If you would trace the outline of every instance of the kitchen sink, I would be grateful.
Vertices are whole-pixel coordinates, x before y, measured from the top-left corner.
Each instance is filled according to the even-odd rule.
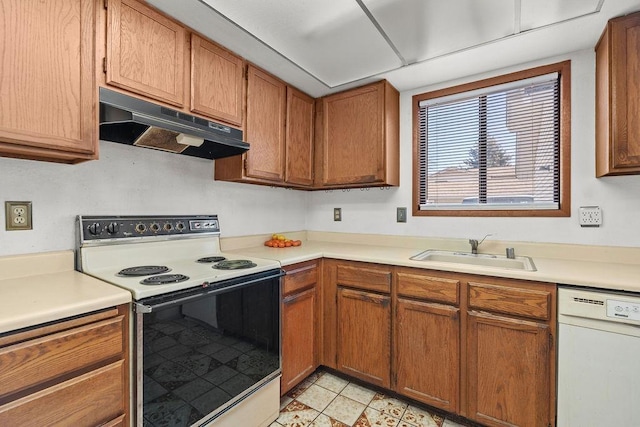
[[[513,269],[527,271],[537,271],[533,261],[530,257],[522,256],[518,256],[514,258],[507,258],[507,256],[487,254],[476,254],[465,252],[456,252],[437,250],[426,250],[410,258],[411,260],[432,262],[451,263],[498,268]]]

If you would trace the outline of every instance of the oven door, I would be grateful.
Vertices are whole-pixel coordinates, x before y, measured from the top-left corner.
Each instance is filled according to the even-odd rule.
[[[206,424],[261,387],[281,374],[280,328],[280,286],[281,270],[272,270],[209,285],[201,288],[144,299],[135,303],[136,319],[136,363],[137,425],[152,426],[161,425],[186,426]]]

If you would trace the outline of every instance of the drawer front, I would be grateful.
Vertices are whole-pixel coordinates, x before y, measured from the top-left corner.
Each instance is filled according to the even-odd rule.
[[[0,426],[61,426],[90,427],[116,421],[118,417],[124,414],[124,400],[123,389],[125,369],[123,360],[111,364],[30,395],[4,405],[0,406]]]
[[[537,290],[495,285],[473,282],[469,282],[469,304],[470,308],[546,320],[550,320],[551,294],[548,290]]]
[[[402,273],[397,273],[397,284],[398,294],[402,296],[417,298],[440,302],[458,306],[459,300],[459,290],[460,282],[459,280],[420,274]]]
[[[391,284],[391,271],[363,266],[337,265],[337,285],[352,287],[379,292],[389,293]]]
[[[89,367],[102,361],[121,356],[124,350],[123,335],[123,315],[117,317],[90,324],[5,347],[0,350],[0,398],[25,389]]]
[[[284,278],[283,295],[287,295],[313,286],[317,283],[318,271],[317,264],[315,261],[310,263],[298,264],[291,266],[285,267],[286,273]]]

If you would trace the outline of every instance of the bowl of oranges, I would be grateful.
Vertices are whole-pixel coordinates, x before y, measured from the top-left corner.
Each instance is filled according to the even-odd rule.
[[[280,248],[297,247],[302,245],[302,240],[295,240],[289,239],[285,236],[281,234],[273,234],[270,240],[265,241],[264,245],[270,247],[276,248]]]

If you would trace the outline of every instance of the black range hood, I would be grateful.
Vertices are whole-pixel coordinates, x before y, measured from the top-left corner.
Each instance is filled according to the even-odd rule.
[[[243,132],[240,130],[129,96],[101,87],[99,92],[100,102],[100,140],[109,141],[209,159],[222,158],[241,154],[249,149],[249,144],[243,141]]]

